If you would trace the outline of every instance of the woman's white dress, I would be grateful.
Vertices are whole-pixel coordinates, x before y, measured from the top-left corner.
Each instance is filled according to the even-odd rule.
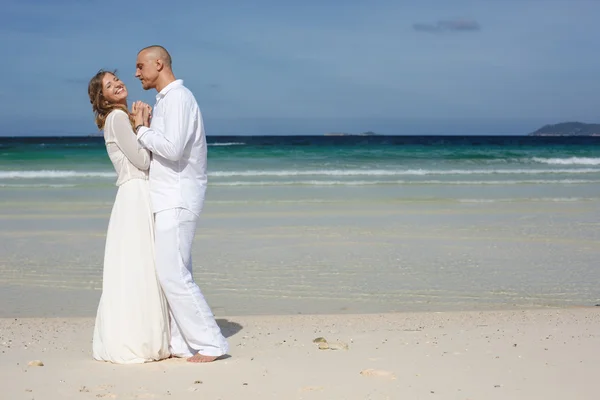
[[[93,338],[93,359],[121,364],[140,363],[169,358],[169,324],[168,307],[156,275],[154,253],[154,223],[148,183],[149,152],[139,146],[125,111],[117,110],[109,114],[105,123],[104,134],[108,154],[117,173],[118,190],[111,214],[106,237],[104,261],[102,293],[97,312]]]

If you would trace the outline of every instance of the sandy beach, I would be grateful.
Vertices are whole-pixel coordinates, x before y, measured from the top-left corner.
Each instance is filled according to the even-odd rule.
[[[463,400],[524,399],[594,399],[598,397],[595,379],[600,371],[600,361],[597,356],[600,349],[600,308],[584,308],[469,312],[371,314],[367,315],[255,316],[219,318],[219,322],[231,342],[230,356],[211,364],[198,365],[175,359],[139,365],[114,365],[93,361],[89,353],[93,322],[92,318],[7,318],[0,320],[1,375],[3,399],[222,399],[459,399]],[[319,348],[318,338],[324,338],[328,343]],[[38,359],[44,366],[27,365]]]

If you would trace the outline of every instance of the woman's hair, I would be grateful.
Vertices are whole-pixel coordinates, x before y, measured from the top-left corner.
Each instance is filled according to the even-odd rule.
[[[119,109],[125,112],[129,117],[133,129],[134,126],[134,121],[133,117],[129,112],[126,106],[121,104],[110,103],[103,97],[103,79],[106,74],[111,74],[117,76],[116,71],[112,71],[100,70],[90,81],[88,87],[88,93],[94,114],[95,114],[95,122],[99,129],[102,130],[105,124],[107,116],[114,110]]]

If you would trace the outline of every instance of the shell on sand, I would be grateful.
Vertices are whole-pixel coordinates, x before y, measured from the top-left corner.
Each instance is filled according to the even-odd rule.
[[[366,369],[361,371],[360,374],[364,376],[373,377],[378,377],[390,379],[396,379],[395,375],[390,371],[374,369],[370,368],[372,369]]]
[[[314,339],[313,338],[313,343],[325,343],[328,341],[323,337],[318,337]]]
[[[43,362],[39,360],[33,360],[28,363],[28,366],[44,366]]]

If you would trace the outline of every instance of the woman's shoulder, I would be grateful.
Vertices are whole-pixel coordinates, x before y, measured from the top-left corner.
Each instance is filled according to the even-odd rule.
[[[123,110],[121,109],[114,109],[108,114],[107,119],[107,120],[110,118],[129,118],[128,114]]]
[[[110,142],[115,140],[116,131],[119,131],[121,126],[125,123],[129,124],[129,118],[128,114],[124,111],[120,109],[113,109],[107,116],[105,121],[104,130],[103,128],[104,133],[105,141]]]
[[[129,124],[129,115],[124,110],[120,109],[113,109],[107,116],[105,122],[105,131],[107,127],[108,128],[113,130],[125,123]]]

